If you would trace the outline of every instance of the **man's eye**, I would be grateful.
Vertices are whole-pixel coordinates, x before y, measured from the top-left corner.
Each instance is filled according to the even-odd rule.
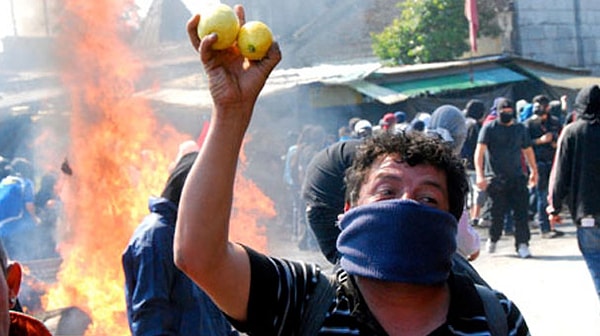
[[[428,196],[424,196],[419,198],[419,202],[424,204],[437,205],[438,203],[437,199]]]
[[[393,197],[395,196],[395,192],[393,189],[389,188],[380,188],[377,190],[377,194],[381,197],[390,198],[388,197]]]

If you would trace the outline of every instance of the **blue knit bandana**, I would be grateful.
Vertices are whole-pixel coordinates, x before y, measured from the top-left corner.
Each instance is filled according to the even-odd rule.
[[[379,280],[417,284],[436,284],[447,280],[452,264],[452,256],[456,249],[457,220],[451,214],[411,200],[400,200],[396,199],[377,202],[353,208],[345,213],[340,223],[341,232],[337,241],[337,248],[341,255],[341,267],[350,274]]]

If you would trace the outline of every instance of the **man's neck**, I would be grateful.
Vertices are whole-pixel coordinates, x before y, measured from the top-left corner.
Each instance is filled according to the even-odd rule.
[[[365,301],[373,315],[389,335],[427,335],[445,323],[450,302],[450,292],[447,284],[436,286],[430,286],[389,282],[357,277],[356,283]]]

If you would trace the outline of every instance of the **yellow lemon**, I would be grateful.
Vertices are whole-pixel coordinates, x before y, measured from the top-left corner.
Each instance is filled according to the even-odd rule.
[[[200,39],[213,33],[217,33],[218,39],[212,46],[213,49],[221,50],[230,47],[236,40],[240,27],[238,19],[234,11],[230,6],[223,4],[217,4],[219,5],[209,7],[201,13],[200,21],[197,29]]]
[[[248,21],[240,29],[237,40],[238,46],[242,55],[251,60],[260,60],[265,56],[273,41],[273,36],[271,30],[265,23],[258,21]]]

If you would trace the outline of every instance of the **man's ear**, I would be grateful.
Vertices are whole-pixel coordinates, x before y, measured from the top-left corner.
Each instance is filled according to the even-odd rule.
[[[345,202],[344,205],[344,212],[347,212],[351,207],[350,203],[349,202]]]
[[[10,298],[16,298],[19,292],[22,278],[22,266],[17,262],[11,262],[7,268],[7,278],[6,276],[9,292]]]

